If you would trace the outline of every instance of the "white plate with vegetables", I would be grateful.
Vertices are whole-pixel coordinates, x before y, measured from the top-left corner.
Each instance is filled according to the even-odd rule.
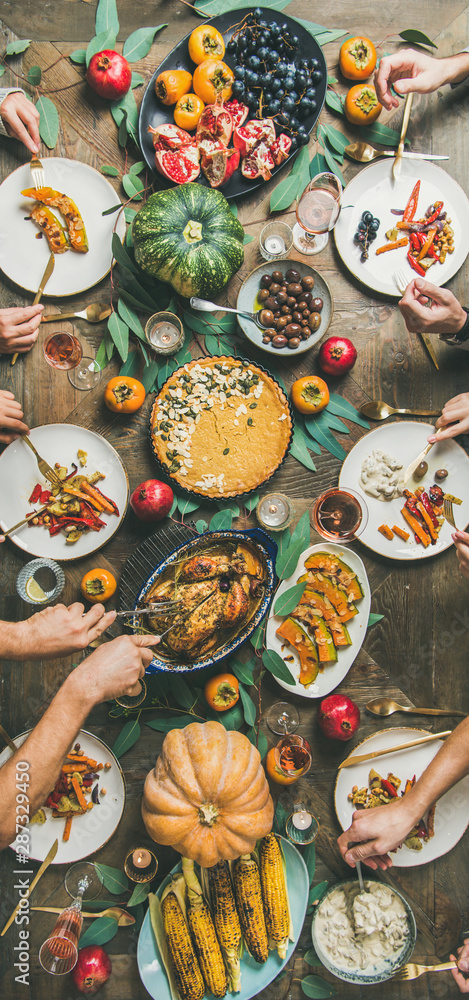
[[[426,548],[416,543],[409,527],[401,513],[406,498],[398,497],[388,501],[382,501],[366,494],[360,482],[360,475],[363,461],[374,451],[379,450],[401,463],[404,473],[410,463],[426,448],[428,435],[434,431],[434,426],[416,421],[396,421],[379,427],[365,434],[349,452],[342,466],[339,477],[340,488],[353,488],[365,502],[368,509],[368,521],[360,537],[360,541],[377,554],[401,561],[430,558],[446,550],[453,544],[451,536],[455,529],[446,520],[442,525],[435,544],[429,544]],[[469,457],[461,446],[452,438],[434,443],[426,458],[429,470],[421,480],[410,479],[407,488],[412,491],[422,485],[426,491],[435,482],[442,490],[462,499],[462,504],[452,506],[457,527],[463,530],[469,521]],[[384,523],[391,528],[395,525],[409,533],[410,537],[405,541],[396,535],[389,540],[378,530]],[[443,481],[435,481],[435,472],[444,469],[449,473]]]
[[[395,270],[403,270],[409,282],[418,275],[407,262],[407,246],[376,255],[376,249],[387,243],[386,233],[393,229],[402,216],[392,214],[391,209],[404,210],[416,183],[420,179],[421,183],[415,219],[423,218],[427,209],[437,201],[442,201],[454,234],[454,252],[447,255],[443,264],[435,263],[427,271],[427,280],[437,285],[445,284],[462,266],[469,251],[469,200],[460,185],[442,168],[430,162],[403,160],[401,175],[397,183],[392,178],[392,159],[376,161],[360,171],[346,187],[342,196],[342,211],[334,231],[336,246],[345,265],[358,279],[374,291],[400,298],[401,294],[393,280]],[[380,223],[376,238],[370,245],[368,261],[361,262],[361,248],[353,241],[363,211],[369,211]]]
[[[121,459],[113,447],[100,435],[88,429],[71,424],[51,424],[31,429],[30,437],[42,458],[53,468],[57,462],[72,473],[74,463],[78,466],[77,474],[90,475],[98,470],[106,477],[98,482],[98,488],[117,505],[119,514],[101,513],[100,518],[105,524],[98,530],[85,530],[74,544],[67,543],[66,536],[62,531],[52,537],[45,526],[25,524],[9,536],[12,542],[31,556],[54,558],[58,561],[69,561],[91,554],[106,544],[119,528],[127,508],[129,488],[127,475]],[[50,486],[39,472],[35,456],[20,438],[6,447],[0,457],[0,527],[6,530],[36,509],[40,509],[40,504],[31,504],[29,499],[35,486],[42,483],[44,491]],[[78,450],[86,454],[86,465],[81,468],[78,456]]]
[[[109,181],[93,167],[78,161],[56,157],[42,158],[46,185],[66,195],[75,202],[83,220],[88,238],[89,249],[86,253],[69,250],[55,256],[55,266],[44,292],[45,296],[64,297],[80,293],[94,286],[108,274],[112,261],[112,236],[115,229],[121,241],[125,235],[125,220],[123,212],[103,215],[105,211],[120,203],[120,199]],[[34,187],[29,164],[24,164],[8,175],[0,186],[0,267],[6,276],[22,288],[36,293],[50,254],[47,239],[28,216],[35,204],[34,200],[23,196],[20,192]],[[52,212],[62,224],[62,216],[58,209],[51,208]]]
[[[309,623],[296,618],[292,631],[287,627],[286,634],[296,638],[301,627],[306,643],[312,643],[316,650],[313,656],[318,658],[318,672],[314,680],[306,686],[300,682],[300,657],[293,645],[287,642],[285,635],[278,635],[277,630],[291,620],[287,614],[271,614],[266,629],[266,646],[280,655],[296,682],[291,685],[276,676],[277,683],[287,691],[308,698],[323,698],[338,686],[344,679],[357,656],[366,635],[370,609],[371,593],[365,568],[361,559],[354,551],[338,544],[325,542],[308,548],[302,553],[293,575],[281,584],[273,601],[274,613],[284,594],[298,583],[301,577],[310,572],[325,578],[308,584],[308,588],[315,591],[314,603],[319,612]],[[355,604],[337,588],[336,584],[326,579],[332,563],[338,559],[340,573],[351,573]],[[322,568],[316,564],[321,555],[331,556],[331,560],[321,560]],[[307,600],[307,590],[301,599]],[[341,614],[347,605],[349,610]],[[308,568],[308,562],[315,564]]]
[[[43,862],[55,840],[58,839],[58,850],[52,865],[67,864],[79,861],[92,855],[107,843],[117,828],[124,810],[126,794],[124,776],[118,760],[104,742],[92,734],[82,730],[78,734],[73,746],[78,743],[85,756],[103,766],[95,772],[98,777],[92,782],[98,791],[94,793],[93,806],[87,813],[73,818],[68,841],[63,842],[66,819],[54,818],[50,808],[44,806],[45,822],[34,822],[24,827],[28,836],[27,854],[31,859]],[[28,815],[28,793],[30,785],[29,777],[34,764],[26,767],[19,754],[16,775],[17,797],[17,809]],[[10,748],[5,748],[0,755],[0,768],[13,756]],[[14,743],[20,747],[32,731],[28,730],[14,739]],[[24,845],[21,839],[19,843],[15,842],[10,846],[14,851]],[[92,790],[87,799],[91,801]],[[24,800],[18,801],[24,795]]]
[[[390,773],[401,780],[399,797],[408,779],[419,778],[443,744],[442,739],[434,742],[394,753],[342,769],[338,773],[335,790],[335,808],[338,820],[344,831],[350,827],[355,808],[348,797],[353,787],[368,787],[369,774],[372,767],[385,780]],[[449,852],[463,836],[469,820],[469,776],[466,776],[449,790],[437,801],[434,818],[434,836],[422,845],[422,850],[413,850],[404,845],[391,854],[394,867],[410,867],[423,865]],[[367,738],[353,748],[350,757],[391,747],[430,734],[426,731],[411,727],[397,727],[380,731]]]
[[[287,885],[294,941],[289,941],[286,959],[280,959],[276,951],[270,951],[266,964],[258,965],[246,950],[241,960],[241,990],[234,995],[239,1000],[249,1000],[274,981],[289,960],[297,945],[306,914],[309,891],[309,880],[306,866],[298,850],[282,837],[281,842],[285,860]],[[142,982],[153,1000],[172,1000],[170,985],[163,964],[151,923],[149,910],[147,912],[139,934],[137,957],[139,971]],[[181,872],[181,863],[178,863],[156,891],[159,897],[173,874]]]

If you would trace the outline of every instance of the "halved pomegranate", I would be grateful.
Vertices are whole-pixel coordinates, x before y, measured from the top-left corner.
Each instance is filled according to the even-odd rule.
[[[157,150],[155,154],[155,162],[157,170],[168,179],[174,183],[179,184],[193,181],[200,175],[199,152],[196,146],[187,144],[178,150]]]
[[[272,175],[272,171],[275,167],[275,163],[269,147],[263,142],[261,142],[254,151],[253,155],[258,165],[259,171],[264,180],[269,180]]]
[[[219,187],[228,181],[239,164],[240,155],[239,150],[233,149],[227,149],[221,142],[205,140],[201,143],[199,147],[202,157],[202,170],[204,174],[213,188]]]
[[[233,128],[237,128],[243,124],[249,113],[249,107],[235,99],[232,99],[224,105],[226,111],[228,111],[231,115],[233,123]]]
[[[258,164],[256,159],[253,155],[249,155],[242,159],[241,168],[241,172],[243,176],[250,180],[256,179],[260,176],[260,172]]]
[[[249,155],[254,149],[258,145],[263,142],[268,146],[272,145],[276,138],[275,126],[272,118],[251,120],[246,124],[235,129],[233,136],[233,145],[240,150],[241,156]]]
[[[228,146],[233,130],[233,121],[230,113],[223,104],[222,96],[219,93],[214,104],[205,106],[197,125],[196,140],[198,142],[208,139],[217,139],[221,141],[225,147]]]
[[[274,161],[277,166],[279,165],[288,157],[292,142],[291,138],[282,132],[270,147],[270,151]]]
[[[166,123],[155,129],[149,126],[148,131],[152,136],[152,139],[155,150],[174,150],[179,149],[183,146],[194,143],[193,137],[186,131],[171,123]]]

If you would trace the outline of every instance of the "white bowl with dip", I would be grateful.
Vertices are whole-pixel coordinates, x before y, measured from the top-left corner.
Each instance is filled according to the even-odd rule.
[[[344,981],[354,984],[372,985],[388,980],[404,965],[410,960],[415,946],[417,931],[414,915],[405,899],[395,888],[376,880],[365,880],[365,887],[370,889],[370,893],[360,894],[358,879],[335,884],[323,896],[317,906],[312,920],[312,938],[315,950],[323,965],[334,975]],[[354,927],[350,920],[351,903],[360,897],[355,907],[356,923]],[[369,907],[365,897],[371,894],[372,900]],[[357,932],[358,922],[364,930]],[[344,894],[348,905],[344,908]]]

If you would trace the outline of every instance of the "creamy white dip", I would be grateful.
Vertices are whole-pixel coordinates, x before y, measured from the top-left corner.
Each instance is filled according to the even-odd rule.
[[[401,495],[404,483],[403,476],[403,465],[389,455],[379,450],[375,450],[365,458],[361,466],[360,485],[368,495],[383,501],[388,501]]]
[[[317,941],[330,961],[339,968],[350,971],[360,971],[369,974],[377,973],[390,964],[394,965],[407,942],[409,927],[405,908],[400,898],[388,887],[376,882],[364,882],[368,892],[361,893],[358,885],[334,890],[319,904],[314,924]]]

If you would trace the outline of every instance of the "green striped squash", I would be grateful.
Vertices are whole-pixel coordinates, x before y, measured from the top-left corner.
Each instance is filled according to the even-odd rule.
[[[132,236],[136,261],[143,271],[162,281],[170,283],[177,292],[184,297],[196,296],[210,297],[221,290],[240,267],[244,259],[243,239],[245,230],[231,212],[227,201],[221,192],[195,183],[186,183],[178,187],[153,194],[137,213],[132,225]]]

